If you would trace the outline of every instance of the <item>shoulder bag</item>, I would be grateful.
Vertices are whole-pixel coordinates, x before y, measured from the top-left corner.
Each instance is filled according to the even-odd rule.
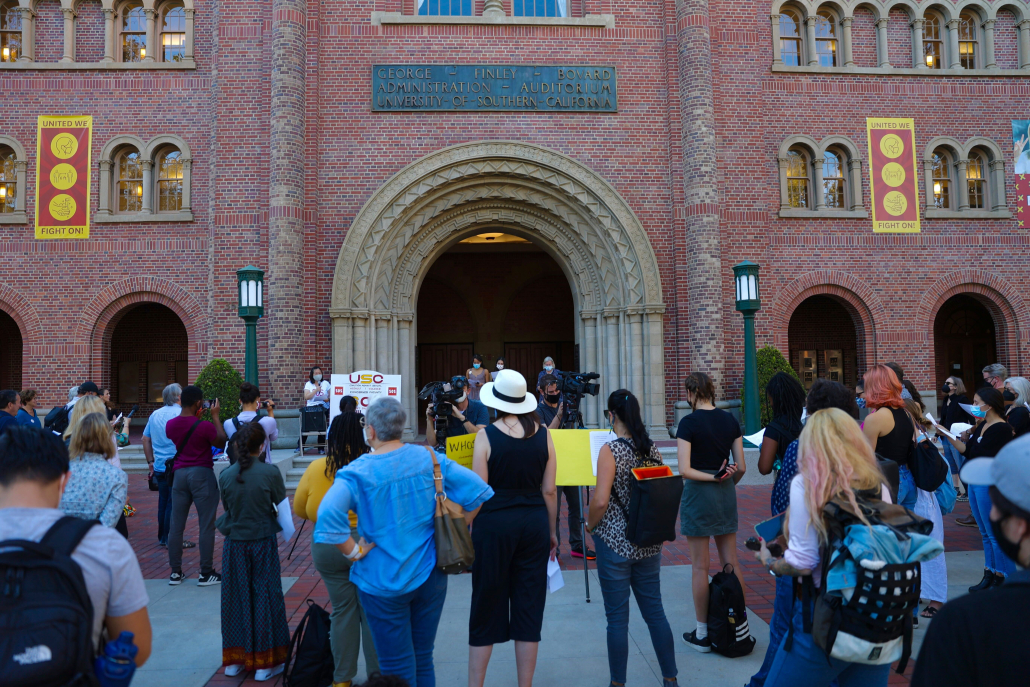
[[[918,423],[906,412],[913,424],[914,435],[908,459],[908,467],[918,488],[931,493],[935,492],[947,478],[948,472],[948,466],[942,455],[926,436],[918,431]]]
[[[475,558],[475,554],[468,526],[465,520],[465,511],[461,506],[447,499],[440,466],[435,453],[431,448],[427,447],[432,459],[435,490],[434,538],[437,556],[437,568],[445,574],[459,574],[471,567]]]
[[[188,431],[181,442],[176,445],[177,450],[174,456],[166,461],[165,466],[165,473],[169,484],[172,484],[174,479],[175,464],[180,454],[187,444],[195,429],[202,422],[198,417],[195,422]]]
[[[630,480],[630,502],[627,508],[622,502],[613,483],[611,493],[626,518],[626,539],[634,545],[642,548],[676,540],[675,525],[683,489],[683,480],[672,473],[671,469],[660,462],[656,465],[643,465],[654,461],[640,456],[631,442],[621,438],[616,441],[625,442],[637,456],[637,466],[631,469]]]

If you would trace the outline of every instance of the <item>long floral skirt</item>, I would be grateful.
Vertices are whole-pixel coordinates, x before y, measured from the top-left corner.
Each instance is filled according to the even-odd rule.
[[[281,581],[281,572],[275,535],[264,539],[245,541],[224,540],[222,563],[221,608],[221,619],[223,646],[223,666],[243,664],[246,671],[272,667],[285,662],[290,639]]]

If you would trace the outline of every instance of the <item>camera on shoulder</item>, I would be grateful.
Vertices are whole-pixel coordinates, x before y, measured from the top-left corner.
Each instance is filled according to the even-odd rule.
[[[418,399],[429,401],[429,408],[434,420],[434,430],[436,435],[438,447],[444,445],[446,440],[446,431],[448,418],[452,416],[453,405],[458,402],[467,393],[468,381],[464,376],[455,376],[448,382],[438,381],[427,383],[419,393]]]

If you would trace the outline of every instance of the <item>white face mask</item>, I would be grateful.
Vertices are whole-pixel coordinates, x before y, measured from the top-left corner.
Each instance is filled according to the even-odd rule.
[[[498,363],[496,367],[497,367],[498,370],[502,370],[504,369],[504,365],[500,363]]]
[[[367,446],[371,447],[370,441],[367,434],[367,426],[362,429],[363,438],[364,442]]]
[[[467,398],[467,393],[463,393],[461,397],[455,402],[459,404],[465,402]]]
[[[316,382],[320,382],[322,379],[322,375],[320,374],[317,374],[313,375],[313,377]]]

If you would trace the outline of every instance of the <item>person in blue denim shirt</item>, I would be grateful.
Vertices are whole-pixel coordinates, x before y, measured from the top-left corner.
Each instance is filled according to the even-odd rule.
[[[447,577],[437,569],[434,536],[435,490],[431,448],[401,443],[400,438],[408,417],[397,399],[383,398],[370,405],[366,412],[365,441],[374,449],[342,468],[319,506],[314,542],[335,545],[354,564],[351,575],[367,617],[379,658],[382,673],[402,677],[412,687],[435,687],[433,648],[447,588]],[[447,498],[466,509],[470,520],[481,505],[493,496],[493,490],[475,473],[442,456],[437,456]],[[358,515],[358,541],[353,538],[348,512],[352,510]]]

